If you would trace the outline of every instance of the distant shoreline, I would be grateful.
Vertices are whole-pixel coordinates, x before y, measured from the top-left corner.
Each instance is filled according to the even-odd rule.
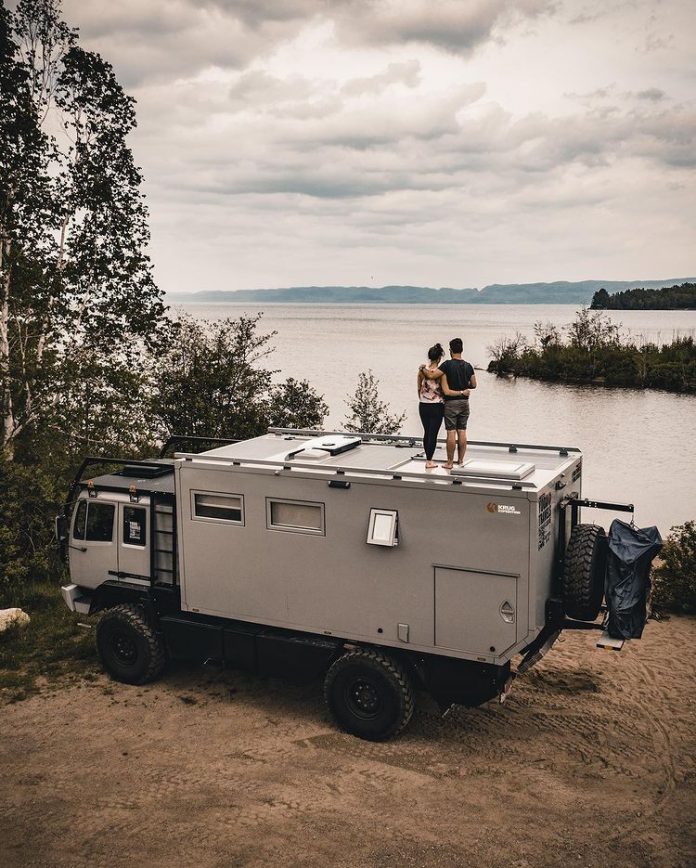
[[[411,302],[407,301],[389,301],[383,300],[375,301],[353,300],[349,301],[331,300],[282,300],[248,299],[202,300],[191,298],[175,298],[168,296],[164,300],[171,305],[229,305],[233,304],[242,305],[247,305],[252,302],[262,302],[267,305],[315,305],[340,306],[363,306],[367,304],[375,306],[408,306],[412,307],[421,306],[470,306],[474,307],[495,306],[499,307],[520,305],[531,306],[553,305],[575,307],[583,302],[571,301],[488,301],[484,302],[468,301],[453,302],[436,300]]]
[[[590,304],[595,293],[602,289],[613,293],[633,289],[656,289],[696,280],[696,278],[671,278],[662,280],[610,281],[590,280],[573,282],[561,281],[546,283],[512,284],[507,285],[495,284],[481,288],[442,288],[394,285],[378,287],[356,286],[312,286],[265,289],[202,291],[183,293],[168,293],[165,300],[170,304],[213,304],[252,303],[275,304],[291,303],[306,304],[354,304],[433,305],[452,304],[487,305]]]

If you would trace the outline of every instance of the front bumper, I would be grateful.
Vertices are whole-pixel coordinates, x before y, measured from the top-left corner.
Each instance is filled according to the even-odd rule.
[[[65,603],[69,610],[82,614],[90,615],[91,605],[91,598],[85,595],[80,587],[74,584],[61,587],[61,593]]]

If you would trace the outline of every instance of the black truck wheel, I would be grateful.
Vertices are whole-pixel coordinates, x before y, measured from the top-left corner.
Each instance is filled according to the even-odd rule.
[[[603,528],[597,525],[579,524],[574,527],[566,550],[562,580],[562,595],[565,611],[568,616],[579,620],[592,621],[598,616],[603,599],[607,554],[607,538]]]
[[[122,603],[105,611],[97,625],[96,636],[97,649],[104,668],[116,680],[131,684],[142,684],[155,679],[162,673],[166,660],[165,650],[163,642],[140,607]]]
[[[374,741],[385,740],[398,734],[410,721],[414,708],[413,688],[408,673],[396,660],[376,650],[362,649],[347,652],[333,663],[326,675],[324,689],[325,699],[333,717],[339,726],[346,731],[361,738]]]

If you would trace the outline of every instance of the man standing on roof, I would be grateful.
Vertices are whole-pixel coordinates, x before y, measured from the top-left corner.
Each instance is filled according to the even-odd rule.
[[[457,449],[457,459],[459,466],[463,463],[467,445],[467,426],[469,415],[469,391],[477,387],[476,377],[472,364],[462,359],[463,343],[461,338],[453,338],[449,343],[451,358],[441,363],[435,371],[422,367],[423,375],[429,379],[440,379],[445,402],[444,409],[444,416],[447,435],[446,447],[447,451],[447,462],[443,467],[452,470],[456,443]]]

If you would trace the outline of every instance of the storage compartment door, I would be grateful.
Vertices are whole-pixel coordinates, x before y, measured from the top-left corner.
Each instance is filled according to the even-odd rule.
[[[481,656],[494,654],[498,656],[517,641],[517,577],[490,573],[475,572],[458,569],[435,567],[435,643],[437,647],[465,652]]]

